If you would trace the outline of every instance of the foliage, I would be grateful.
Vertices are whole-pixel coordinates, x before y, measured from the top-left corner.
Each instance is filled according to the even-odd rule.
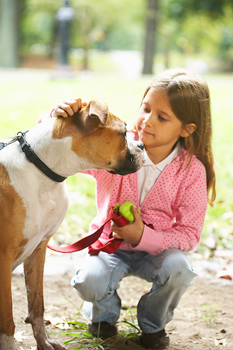
[[[233,62],[232,17],[233,3],[226,0],[165,0],[160,2],[158,18],[158,32],[156,54],[164,52],[165,67],[169,65],[169,55],[171,49],[183,52],[201,52],[204,57],[215,58],[224,63],[224,70],[232,70]],[[144,46],[146,6],[146,0],[126,0],[122,2],[115,0],[107,2],[103,1],[97,2],[93,0],[81,0],[77,1],[71,0],[70,5],[75,9],[75,16],[72,22],[70,42],[73,49],[80,48],[87,52],[91,49],[111,50],[116,49],[143,51]],[[58,30],[58,23],[56,19],[56,14],[59,8],[65,4],[63,0],[56,2],[49,0],[23,0],[21,23],[22,37],[22,52],[31,52],[46,55],[57,55],[57,47],[59,43]],[[81,64],[80,69],[87,68]],[[222,69],[222,64],[217,67]]]
[[[188,15],[187,14],[199,12],[204,12],[208,13],[212,17],[221,15],[223,12],[224,5],[227,4],[228,0],[168,0],[172,12],[173,12],[180,17],[185,17]]]
[[[221,60],[225,67],[225,70],[228,71],[233,69],[233,45],[232,47],[233,39],[233,24],[232,20],[233,14],[233,9],[231,6],[227,6],[224,10],[224,14],[223,21],[219,23],[220,32],[221,38],[218,42],[219,43],[217,52],[216,53]]]
[[[137,1],[128,0],[121,2],[115,0],[107,2],[96,2],[92,0],[84,0],[72,3],[76,13],[77,22],[74,23],[73,32],[73,39],[75,44],[82,47],[89,45],[89,48],[95,46],[105,49],[114,48],[122,48],[122,46],[133,48],[135,44],[133,42],[138,42],[134,38],[139,36],[138,29],[138,25],[140,26],[143,15],[143,4],[142,0],[135,0]]]
[[[233,63],[232,54],[232,19],[233,3],[226,0],[197,0],[167,0],[162,2],[162,7],[160,17],[162,24],[160,30],[161,39],[160,40],[160,45],[164,39],[166,49],[167,44],[169,38],[169,45],[174,48],[179,49],[183,52],[200,52],[206,60],[206,56],[213,57],[220,59],[221,67],[219,63],[218,69],[228,71],[232,70]],[[214,69],[218,68],[214,64]]]
[[[121,2],[116,0],[105,2],[97,2],[93,0],[81,0],[79,1],[71,1],[70,5],[75,11],[75,17],[72,23],[72,31],[71,46],[87,49],[96,47],[104,49],[115,48],[135,48],[140,49],[140,44],[142,32],[141,26],[143,18],[143,0],[128,0]],[[28,49],[35,44],[41,44],[46,45],[49,52],[49,44],[52,48],[57,40],[57,28],[58,24],[56,18],[57,11],[64,5],[63,1],[58,2],[41,0],[25,0],[25,4],[23,8],[23,16],[21,21],[23,36],[23,46]]]

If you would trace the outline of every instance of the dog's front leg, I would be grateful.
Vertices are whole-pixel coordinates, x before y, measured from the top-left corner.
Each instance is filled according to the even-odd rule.
[[[14,333],[15,326],[14,324],[12,310],[12,301],[11,284],[12,270],[11,257],[9,253],[9,249],[5,251],[0,250],[0,350],[15,350]]]
[[[37,342],[37,348],[40,350],[64,350],[66,349],[63,345],[56,341],[49,338],[46,331],[44,323],[44,310],[43,287],[43,277],[45,257],[46,249],[49,239],[47,239],[39,244],[38,246],[29,258],[24,262],[24,266],[25,280],[27,292],[28,304],[28,315],[24,322],[31,323],[34,335]]]

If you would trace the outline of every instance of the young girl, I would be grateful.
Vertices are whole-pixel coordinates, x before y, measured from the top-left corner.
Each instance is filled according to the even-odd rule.
[[[90,319],[89,332],[105,339],[117,334],[116,323],[120,315],[121,301],[117,293],[121,279],[130,275],[139,277],[152,283],[151,291],[140,298],[137,308],[138,323],[142,332],[139,343],[146,348],[159,349],[165,348],[169,343],[169,338],[165,331],[165,325],[172,319],[174,310],[183,294],[192,283],[196,275],[185,253],[193,249],[200,240],[208,200],[211,205],[215,198],[215,177],[211,144],[211,136],[212,132],[209,91],[205,82],[191,73],[181,70],[171,70],[158,75],[146,89],[136,120],[136,131],[134,135],[144,143],[148,156],[148,161],[137,173],[124,176],[110,174],[106,171],[88,171],[96,180],[97,205],[98,213],[91,225],[92,230],[101,226],[116,203],[121,204],[128,200],[133,201],[135,221],[123,227],[118,227],[114,224],[107,224],[101,237],[103,241],[113,232],[114,237],[123,240],[119,249],[113,254],[101,252],[97,255],[86,255],[81,266],[72,280],[72,285],[84,301],[83,307]],[[70,116],[82,106],[82,100],[66,100],[53,111],[53,116]]]

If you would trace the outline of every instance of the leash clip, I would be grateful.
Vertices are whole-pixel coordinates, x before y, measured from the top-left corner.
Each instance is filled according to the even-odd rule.
[[[18,137],[17,139],[17,135],[14,135],[10,137],[12,138],[6,143],[6,147],[7,146],[17,141]]]
[[[28,131],[29,130],[22,132],[20,131],[18,132],[16,138],[19,142],[21,146],[22,151],[26,154],[27,159],[32,163],[34,163],[37,159],[37,157],[30,145],[26,140],[24,136]]]

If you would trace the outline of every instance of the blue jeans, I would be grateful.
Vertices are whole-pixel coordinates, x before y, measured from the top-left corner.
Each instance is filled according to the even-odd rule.
[[[121,305],[121,301],[117,293],[119,286],[119,282],[126,276],[136,276],[153,283],[150,292],[141,297],[138,304],[137,309],[138,324],[142,331],[146,333],[153,333],[162,330],[168,322],[172,319],[174,310],[178,304],[182,295],[192,283],[196,274],[192,269],[191,264],[184,252],[178,249],[169,249],[157,255],[153,256],[145,252],[130,252],[119,250],[112,254],[101,252],[97,255],[85,255],[82,265],[78,270],[76,274],[72,279],[71,283],[79,295],[84,301],[83,308],[92,322],[107,322],[113,325],[119,319]]]

